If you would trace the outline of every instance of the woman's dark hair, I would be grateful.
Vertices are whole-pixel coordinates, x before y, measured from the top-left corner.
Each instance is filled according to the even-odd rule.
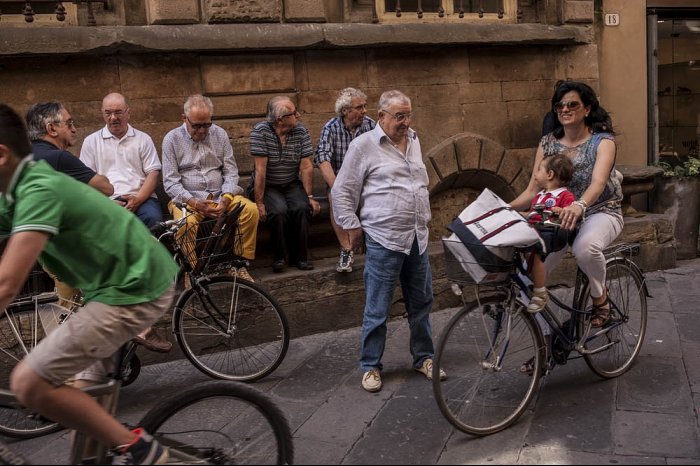
[[[28,137],[24,119],[19,116],[12,108],[5,104],[0,103],[0,144],[5,144],[16,157],[24,157],[32,152],[31,145]]]
[[[585,118],[584,123],[592,129],[593,133],[597,133],[604,132],[614,134],[611,118],[607,111],[600,105],[596,94],[592,88],[586,84],[574,81],[563,81],[555,90],[551,103],[553,112],[556,104],[562,100],[563,96],[569,92],[573,91],[577,92],[583,103],[584,107],[590,107],[590,112]],[[558,118],[554,123],[553,132],[555,137],[560,140],[564,135],[564,130]]]
[[[548,171],[551,170],[559,181],[561,186],[565,186],[572,180],[574,169],[573,163],[566,155],[558,153],[545,156],[543,160]]]

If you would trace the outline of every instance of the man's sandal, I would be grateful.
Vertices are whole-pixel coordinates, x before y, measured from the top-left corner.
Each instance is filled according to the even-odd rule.
[[[607,299],[603,304],[599,305],[593,305],[590,323],[592,328],[601,328],[609,321],[610,317],[610,304]]]
[[[534,372],[535,368],[535,361],[534,357],[532,358],[522,364],[520,368],[520,373],[532,376]]]

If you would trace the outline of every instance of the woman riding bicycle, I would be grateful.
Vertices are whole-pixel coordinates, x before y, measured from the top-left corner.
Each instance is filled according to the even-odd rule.
[[[114,418],[86,393],[63,384],[69,377],[86,368],[84,381],[93,376],[101,376],[110,369],[111,356],[119,347],[156,321],[169,309],[175,294],[173,281],[178,267],[163,246],[152,239],[148,230],[138,218],[87,185],[55,171],[44,161],[33,162],[27,132],[22,119],[8,105],[0,104],[0,197],[0,237],[10,237],[0,262],[0,309],[4,309],[13,300],[39,256],[43,264],[69,285],[83,290],[86,304],[82,310],[48,335],[14,369],[11,376],[12,390],[23,405],[63,425],[89,434],[102,443],[114,448],[114,461],[118,464],[152,464],[167,459],[167,450],[141,430],[130,431]]]
[[[580,230],[571,248],[579,266],[589,278],[593,309],[591,325],[596,328],[604,326],[611,313],[605,286],[606,260],[602,251],[617,238],[623,227],[621,208],[622,194],[621,185],[622,175],[615,169],[616,149],[611,119],[599,102],[592,88],[585,84],[571,81],[564,81],[556,89],[552,98],[552,108],[557,115],[553,131],[542,138],[536,154],[535,166],[539,165],[544,156],[559,153],[570,158],[574,165],[573,179],[568,187],[578,199],[559,214],[562,229],[573,230],[581,220]],[[518,211],[526,210],[539,190],[533,174],[528,187],[510,204]],[[547,272],[552,271],[567,250],[563,250],[548,256],[545,265]]]

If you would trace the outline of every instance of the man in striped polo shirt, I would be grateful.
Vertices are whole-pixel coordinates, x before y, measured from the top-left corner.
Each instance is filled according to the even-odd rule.
[[[314,269],[308,257],[308,240],[311,217],[319,212],[320,205],[313,197],[313,164],[312,160],[313,150],[308,130],[299,123],[300,115],[294,103],[287,96],[275,96],[268,102],[266,120],[255,125],[250,136],[251,154],[254,158],[254,172],[246,194],[257,204],[260,221],[266,222],[271,229],[274,252],[273,272],[282,272],[285,267],[285,258],[291,265],[303,270]]]

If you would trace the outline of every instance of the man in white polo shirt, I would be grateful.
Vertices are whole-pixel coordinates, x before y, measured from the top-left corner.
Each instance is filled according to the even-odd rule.
[[[110,93],[102,101],[102,116],[107,126],[86,137],[81,150],[80,158],[86,166],[107,177],[114,187],[112,198],[134,213],[150,228],[162,220],[162,211],[155,193],[161,170],[161,163],[151,137],[145,133],[134,128],[129,124],[130,108],[125,97],[117,93]]]
[[[114,187],[114,194],[110,197],[136,215],[149,229],[162,221],[162,209],[155,193],[161,170],[161,163],[151,136],[134,128],[129,124],[130,110],[127,99],[119,93],[111,93],[104,98],[102,104],[102,115],[106,126],[88,136],[81,147],[80,159],[87,167],[107,177]],[[161,336],[153,329],[149,328],[133,340],[154,352],[169,352],[173,345]]]

